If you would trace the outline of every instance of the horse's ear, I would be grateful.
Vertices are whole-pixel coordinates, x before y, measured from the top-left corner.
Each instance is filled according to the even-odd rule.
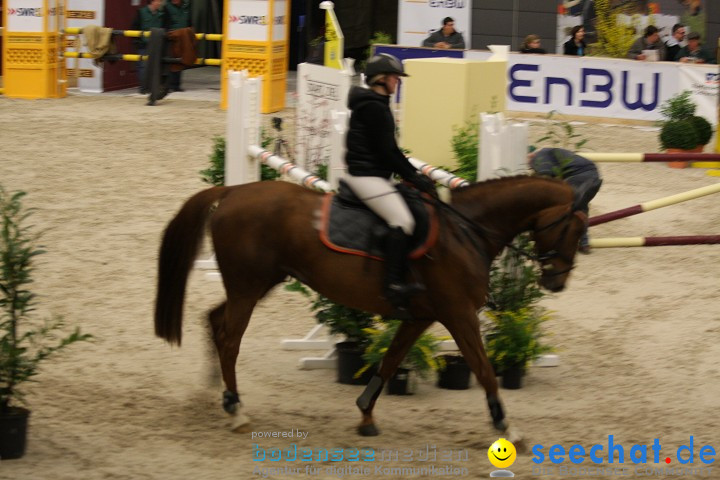
[[[572,212],[585,209],[588,205],[590,201],[598,191],[602,183],[602,179],[590,179],[577,186],[573,186],[573,197]]]

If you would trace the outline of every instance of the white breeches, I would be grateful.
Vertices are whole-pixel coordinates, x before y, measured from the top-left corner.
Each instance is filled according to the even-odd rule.
[[[415,221],[405,201],[390,180],[381,177],[365,176],[355,176],[347,175],[344,179],[354,193],[374,212],[386,221],[390,227],[400,227],[406,235],[412,235],[415,227]]]

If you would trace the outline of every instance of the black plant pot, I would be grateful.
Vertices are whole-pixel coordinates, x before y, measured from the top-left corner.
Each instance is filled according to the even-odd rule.
[[[506,367],[503,371],[502,375],[501,384],[502,388],[509,389],[520,389],[522,386],[522,379],[524,375],[525,371],[523,367],[512,366],[514,367]]]
[[[396,371],[388,382],[387,393],[391,395],[412,395],[413,393],[411,383],[411,373],[410,369],[398,367]]]
[[[27,432],[28,418],[30,414],[29,410],[18,407],[12,407],[6,412],[0,412],[0,461],[20,458],[25,454]]]
[[[362,369],[366,363],[362,357],[364,350],[357,342],[348,341],[342,342],[336,344],[337,356],[337,360],[338,382],[343,384],[358,385],[367,385],[377,370],[375,367],[368,368],[360,377],[355,378],[356,372]]]
[[[443,355],[446,364],[445,369],[439,372],[438,381],[438,386],[441,388],[457,390],[469,389],[471,371],[464,358],[465,357],[454,355]]]

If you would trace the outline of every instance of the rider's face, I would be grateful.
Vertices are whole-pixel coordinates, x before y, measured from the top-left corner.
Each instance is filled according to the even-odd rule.
[[[396,92],[397,88],[401,81],[399,75],[394,74],[387,75],[385,80],[387,92],[391,95]]]

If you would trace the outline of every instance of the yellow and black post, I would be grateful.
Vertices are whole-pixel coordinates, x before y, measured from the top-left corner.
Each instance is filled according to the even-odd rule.
[[[4,94],[9,97],[22,98],[59,98],[66,96],[66,80],[65,61],[62,57],[63,48],[61,30],[64,25],[65,0],[6,0],[3,11],[5,31],[3,46],[3,54]]]
[[[285,107],[285,99],[288,64],[288,47],[290,0],[226,0],[224,7],[224,17],[222,79],[222,92],[221,107],[226,109],[228,97],[228,71],[238,71],[247,70],[250,77],[263,76],[261,111],[267,113],[279,111]]]

